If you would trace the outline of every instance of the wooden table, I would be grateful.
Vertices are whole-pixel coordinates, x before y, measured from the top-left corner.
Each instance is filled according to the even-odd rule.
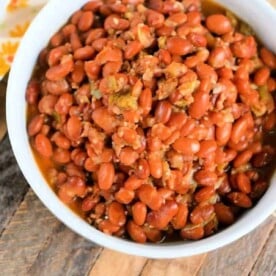
[[[253,232],[230,245],[212,252],[192,257],[169,260],[155,260],[126,255],[102,248],[78,236],[56,219],[42,204],[29,187],[21,173],[13,156],[8,137],[0,145],[0,272],[1,276],[27,275],[36,276],[62,276],[66,275],[73,276],[81,275],[109,276],[156,275],[160,276],[165,275],[182,276],[197,275],[206,276],[251,275],[261,276],[276,275],[276,218],[271,216]]]

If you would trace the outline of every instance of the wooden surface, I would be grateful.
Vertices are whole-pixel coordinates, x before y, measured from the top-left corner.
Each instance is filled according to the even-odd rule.
[[[126,255],[102,248],[78,236],[57,220],[42,204],[28,186],[17,165],[11,150],[9,141],[7,136],[4,141],[0,143],[0,270],[0,276],[28,275],[35,276],[61,276],[65,275],[74,276],[82,275],[99,276],[126,276],[138,275],[147,276],[156,275],[160,276],[181,275],[186,276],[195,275],[206,276],[235,275],[269,276],[276,275],[276,218],[272,216],[254,231],[232,244],[212,252],[192,257],[169,260],[155,260]]]

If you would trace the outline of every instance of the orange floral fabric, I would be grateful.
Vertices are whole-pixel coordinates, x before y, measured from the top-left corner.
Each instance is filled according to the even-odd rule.
[[[9,70],[13,60],[21,39],[25,33],[31,21],[40,10],[47,2],[49,0],[0,0],[0,81]]]

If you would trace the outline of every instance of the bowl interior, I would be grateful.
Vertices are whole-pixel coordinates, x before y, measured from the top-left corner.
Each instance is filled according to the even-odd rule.
[[[67,21],[70,15],[84,4],[87,0],[68,0],[65,6],[62,1],[56,0],[52,0],[41,12],[35,19],[29,28],[17,52],[10,74],[8,86],[7,101],[7,117],[8,129],[12,147],[19,165],[25,177],[35,192],[52,213],[65,224],[79,234],[86,238],[103,246],[129,254],[133,254],[153,258],[169,258],[189,256],[202,253],[225,245],[239,238],[253,229],[272,213],[276,208],[275,193],[276,195],[276,177],[274,173],[271,185],[266,193],[255,207],[241,217],[235,224],[212,236],[202,240],[189,242],[189,241],[167,243],[161,244],[140,244],[114,237],[109,236],[99,231],[92,227],[61,202],[46,182],[38,167],[34,158],[30,147],[26,130],[26,112],[25,91],[30,78],[39,53],[48,43],[49,38]],[[46,23],[51,21],[51,25]]]
[[[271,34],[275,33],[276,17],[276,10],[265,0],[251,0],[250,3],[247,1],[220,0],[219,0],[214,1],[218,3],[227,8],[233,12],[241,18],[251,26],[261,40],[263,44],[271,50],[275,52],[276,50],[276,36]]]

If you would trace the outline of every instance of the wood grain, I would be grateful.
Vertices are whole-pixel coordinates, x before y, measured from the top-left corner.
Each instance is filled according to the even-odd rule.
[[[77,275],[86,275],[101,252],[102,249],[89,241],[81,237],[74,233],[60,222],[54,229],[44,245],[35,261],[28,271],[28,275],[50,276]]]
[[[148,261],[141,274],[143,276],[149,276],[153,275],[164,276],[171,276],[169,275],[178,276],[192,276],[197,275],[198,272],[203,262],[206,257],[206,254],[201,254],[203,255],[199,255],[187,258],[181,258],[169,260],[152,260]]]
[[[274,226],[274,230],[271,233],[271,234],[268,238],[266,243],[253,268],[250,274],[250,276],[258,276],[260,275],[265,276],[269,276],[276,275],[276,256],[275,258],[276,250],[276,229]]]
[[[1,208],[0,217],[0,236],[6,226],[9,222],[12,216],[20,204],[29,188],[27,183],[24,178],[17,164],[13,154],[11,148],[8,136],[7,135],[0,145],[0,204]]]
[[[269,237],[271,232],[275,226],[276,220],[274,217],[270,217],[267,221],[255,230],[237,241],[228,246],[222,248],[209,253],[202,266],[198,274],[199,276],[222,275],[232,275],[234,271],[234,273],[239,276],[248,275],[262,250],[264,245]]]
[[[53,230],[59,223],[40,202],[31,190],[27,194],[24,200],[14,215],[9,224],[3,232],[0,241],[0,266],[1,276],[20,275],[27,275],[27,271],[38,255],[46,240],[51,234]]]
[[[99,257],[97,261],[91,270],[89,276],[120,276],[125,275],[134,276],[139,275],[144,266],[146,262],[146,258],[129,255],[124,254],[113,251],[112,250],[104,249]]]

